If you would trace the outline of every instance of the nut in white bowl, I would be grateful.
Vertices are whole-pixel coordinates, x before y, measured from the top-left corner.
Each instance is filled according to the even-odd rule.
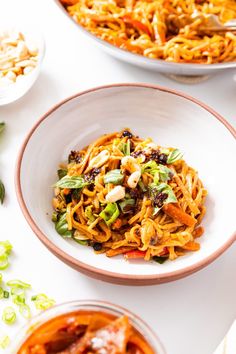
[[[41,35],[31,27],[21,26],[13,28],[7,25],[1,25],[0,30],[0,105],[7,104],[16,100],[24,95],[31,87],[36,80],[39,74],[42,61],[44,56],[45,48],[44,41]]]

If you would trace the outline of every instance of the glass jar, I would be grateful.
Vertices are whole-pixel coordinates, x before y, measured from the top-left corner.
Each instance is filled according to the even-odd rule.
[[[166,353],[160,341],[156,335],[148,325],[141,319],[139,317],[128,310],[117,305],[112,304],[108,302],[101,301],[87,300],[81,300],[64,303],[55,306],[49,309],[34,317],[29,321],[27,325],[23,327],[16,337],[9,350],[9,354],[15,353],[17,354],[20,349],[25,342],[32,334],[36,330],[41,326],[50,320],[61,315],[66,314],[72,313],[80,310],[91,311],[98,311],[109,314],[119,317],[123,315],[127,315],[129,319],[131,324],[144,338],[151,347],[156,354],[166,354]]]

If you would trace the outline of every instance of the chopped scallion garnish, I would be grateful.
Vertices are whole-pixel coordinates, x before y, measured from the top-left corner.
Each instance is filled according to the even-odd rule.
[[[119,215],[119,211],[118,207],[116,203],[108,203],[104,210],[98,215],[106,222],[106,224],[109,226],[114,223],[116,219],[117,219]]]

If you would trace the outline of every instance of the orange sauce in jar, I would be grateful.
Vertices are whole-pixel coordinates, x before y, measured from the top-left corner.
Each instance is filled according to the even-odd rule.
[[[104,312],[94,311],[80,311],[82,310],[58,316],[52,319],[38,327],[28,338],[16,354],[155,354],[155,352],[151,347],[146,340],[131,324],[127,316],[118,317]]]

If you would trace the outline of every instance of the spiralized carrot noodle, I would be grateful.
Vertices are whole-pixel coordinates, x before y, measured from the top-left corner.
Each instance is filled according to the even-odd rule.
[[[57,231],[61,236],[71,238],[81,244],[93,247],[96,253],[105,253],[109,257],[124,255],[125,259],[134,259],[155,260],[161,263],[167,259],[173,260],[186,252],[199,250],[200,246],[195,240],[205,232],[200,224],[206,211],[204,204],[207,192],[198,176],[197,172],[184,161],[182,153],[178,149],[162,147],[156,144],[149,138],[143,139],[131,133],[128,128],[123,131],[104,135],[81,150],[71,152],[63,170],[59,170],[59,179],[55,185],[55,195],[53,199],[54,214],[53,219]]]
[[[57,317],[45,323],[35,330],[29,337],[18,352],[18,354],[68,354],[105,353],[109,354],[113,353],[134,354],[154,354],[154,351],[146,340],[131,324],[128,317],[124,316],[117,318],[112,315],[103,312],[87,311],[79,311]]]
[[[236,61],[236,36],[232,32],[220,33],[211,33],[203,32],[202,29],[207,24],[207,16],[211,14],[216,15],[222,24],[236,18],[236,0],[132,0],[60,0],[73,19],[93,34],[98,37],[118,47],[149,58],[166,60],[170,62],[207,64]]]

